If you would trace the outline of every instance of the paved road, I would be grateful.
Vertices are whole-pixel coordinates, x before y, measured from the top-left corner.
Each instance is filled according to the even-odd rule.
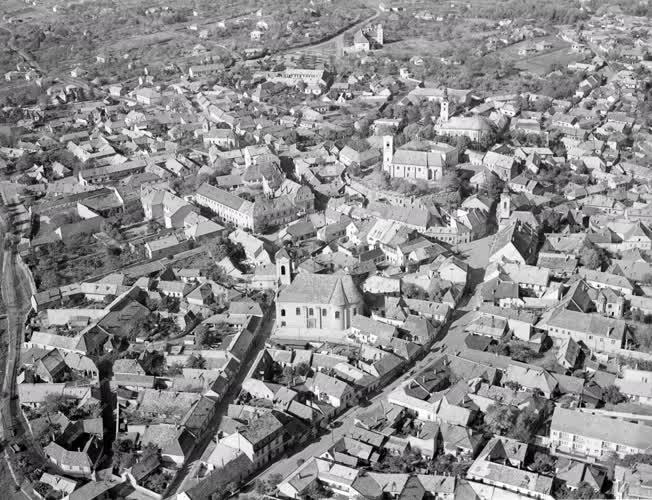
[[[227,412],[229,404],[232,404],[238,396],[241,390],[241,386],[252,366],[258,354],[264,347],[274,327],[274,303],[269,308],[269,315],[262,319],[263,323],[259,332],[255,339],[244,364],[240,368],[235,380],[228,391],[218,405],[213,419],[202,436],[196,439],[196,445],[186,461],[186,465],[178,472],[174,480],[168,488],[168,496],[178,491],[183,484],[196,462],[201,459],[206,449],[211,443],[216,434],[223,417]]]
[[[0,281],[0,289],[7,311],[7,327],[6,334],[7,350],[4,360],[4,366],[2,372],[2,398],[0,402],[0,412],[2,416],[2,437],[6,440],[12,440],[16,437],[28,446],[34,444],[30,434],[25,432],[26,426],[19,407],[16,384],[17,364],[19,360],[23,336],[24,316],[29,307],[29,289],[26,278],[18,268],[14,251],[8,247],[2,251],[2,263]],[[7,449],[3,455],[6,470],[10,473],[12,482],[17,486],[22,485],[21,472],[14,470],[10,460],[11,451]],[[8,226],[5,221],[7,213],[2,213],[0,217],[0,245],[5,248],[5,237],[8,233]],[[28,484],[24,484],[23,490],[12,493],[15,498],[33,498],[31,488]]]
[[[373,15],[363,19],[347,28],[341,32],[331,36],[316,43],[296,48],[290,48],[283,51],[282,52],[294,53],[322,51],[328,50],[330,45],[334,45],[334,48],[343,47],[345,36],[354,32],[364,27],[375,20],[381,13],[377,10]]]
[[[474,313],[467,311],[463,305],[456,313],[452,322],[443,328],[439,333],[431,351],[421,360],[416,363],[414,367],[387,386],[378,394],[369,400],[373,403],[386,399],[388,394],[402,383],[418,374],[441,356],[443,352],[456,353],[464,350],[465,346],[464,340],[466,336],[464,329],[467,323],[473,318]],[[278,460],[270,467],[251,480],[252,483],[258,479],[268,479],[273,475],[280,474],[284,478],[296,469],[300,460],[305,461],[314,456],[319,456],[325,452],[338,440],[345,435],[355,424],[355,417],[362,408],[358,406],[351,408],[334,421],[342,424],[329,433],[322,436],[317,440],[295,454]]]

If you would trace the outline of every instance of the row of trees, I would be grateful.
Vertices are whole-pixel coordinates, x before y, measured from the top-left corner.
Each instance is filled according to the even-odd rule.
[[[463,458],[459,459],[450,454],[439,454],[431,459],[426,459],[414,450],[408,449],[401,455],[386,453],[381,460],[373,464],[372,469],[377,472],[390,473],[412,473],[425,471],[426,474],[449,475],[459,477],[464,477],[473,461]]]

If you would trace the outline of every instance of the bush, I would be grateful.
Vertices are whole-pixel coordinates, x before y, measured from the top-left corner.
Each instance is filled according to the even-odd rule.
[[[623,402],[627,399],[621,392],[618,387],[614,385],[611,385],[604,389],[603,396],[606,403],[617,404]]]

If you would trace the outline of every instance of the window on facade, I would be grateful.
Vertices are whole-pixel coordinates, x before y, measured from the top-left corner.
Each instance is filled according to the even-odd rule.
[[[339,311],[335,311],[335,319],[339,319],[340,317],[340,313]]]
[[[282,317],[286,316],[286,312],[285,309],[281,309],[281,315]]]
[[[299,316],[300,314],[300,309],[298,306],[296,309],[296,315]]]
[[[286,275],[286,269],[284,265],[282,266],[281,267],[281,275]]]
[[[309,314],[310,316],[314,316],[314,310],[313,308],[309,308]]]
[[[281,322],[281,327],[285,327],[286,326],[286,322],[284,321]]]
[[[322,316],[326,316],[327,315],[327,311],[326,309],[322,309]]]
[[[354,308],[353,311],[353,315],[357,315],[357,308]]]

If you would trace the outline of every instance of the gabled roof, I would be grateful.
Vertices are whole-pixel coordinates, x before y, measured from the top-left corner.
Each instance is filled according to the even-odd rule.
[[[278,299],[279,303],[300,303],[320,305],[328,305],[340,306],[352,304],[358,304],[362,302],[362,295],[357,286],[350,275],[327,275],[307,273],[299,273],[291,284],[284,288],[280,293]]]
[[[572,410],[556,406],[552,417],[551,430],[559,431],[588,438],[624,445],[648,453],[652,450],[652,428],[646,425],[633,423],[623,420],[615,420],[609,417]]]

